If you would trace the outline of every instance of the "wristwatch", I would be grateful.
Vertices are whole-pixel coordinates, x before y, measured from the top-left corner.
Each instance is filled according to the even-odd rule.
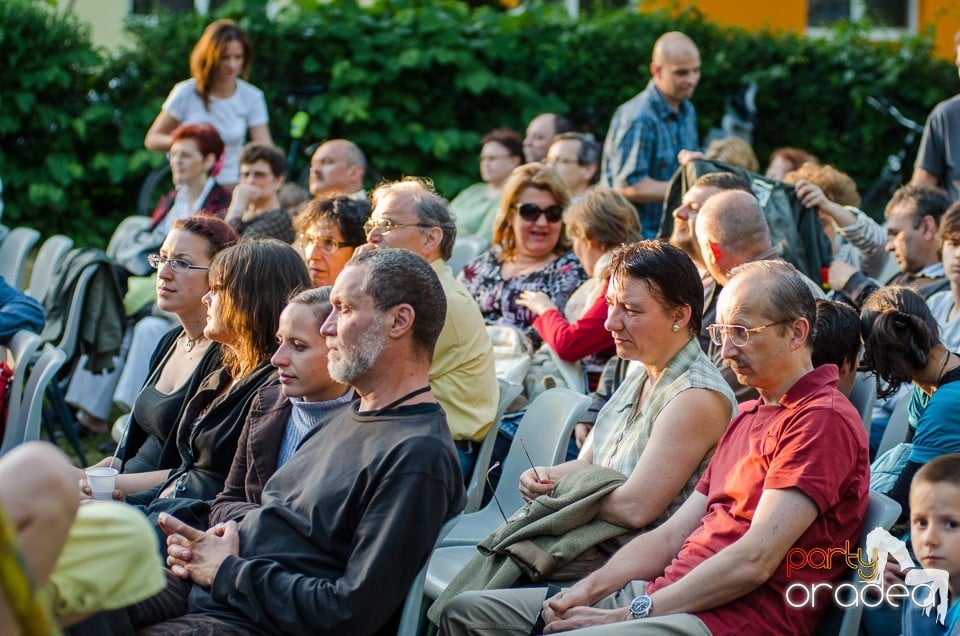
[[[630,605],[630,612],[633,619],[642,619],[648,617],[652,609],[652,600],[650,596],[646,595],[641,595],[633,599]]]

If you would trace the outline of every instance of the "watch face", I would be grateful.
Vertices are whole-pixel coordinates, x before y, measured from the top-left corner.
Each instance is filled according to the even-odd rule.
[[[630,612],[635,619],[644,618],[648,616],[651,610],[652,606],[651,598],[647,595],[635,597],[631,603]]]

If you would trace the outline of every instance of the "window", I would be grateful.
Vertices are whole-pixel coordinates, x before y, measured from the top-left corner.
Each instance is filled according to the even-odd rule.
[[[809,0],[808,9],[808,28],[813,30],[828,27],[838,21],[867,18],[875,23],[883,30],[891,30],[917,32],[917,0]]]

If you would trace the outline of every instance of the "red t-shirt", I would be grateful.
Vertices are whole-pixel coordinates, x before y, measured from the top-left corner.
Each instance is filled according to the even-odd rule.
[[[838,373],[834,365],[822,365],[798,380],[776,405],[766,405],[760,400],[740,404],[739,414],[729,426],[696,489],[707,496],[707,511],[699,527],[686,539],[678,555],[661,576],[648,586],[648,594],[681,578],[694,567],[742,537],[748,529],[763,490],[797,488],[813,500],[821,513],[793,547],[810,549],[846,548],[846,541],[856,551],[868,502],[869,466],[866,434],[856,409],[836,388]],[[832,600],[824,594],[817,596],[816,609],[795,609],[785,602],[785,589],[795,583],[811,584],[837,580],[849,571],[843,558],[833,558],[831,569],[795,568],[787,578],[785,561],[781,563],[773,577],[753,592],[720,607],[696,613],[715,636],[753,634],[804,634],[812,632]]]

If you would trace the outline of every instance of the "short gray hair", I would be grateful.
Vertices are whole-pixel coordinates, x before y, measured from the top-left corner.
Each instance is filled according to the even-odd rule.
[[[401,195],[406,197],[412,210],[417,214],[420,222],[441,229],[443,234],[440,246],[440,256],[445,261],[450,259],[456,238],[457,229],[453,218],[449,213],[447,200],[437,193],[431,180],[421,177],[406,177],[400,180],[382,183],[376,187],[371,195],[372,207],[376,208],[378,202],[390,195]]]

